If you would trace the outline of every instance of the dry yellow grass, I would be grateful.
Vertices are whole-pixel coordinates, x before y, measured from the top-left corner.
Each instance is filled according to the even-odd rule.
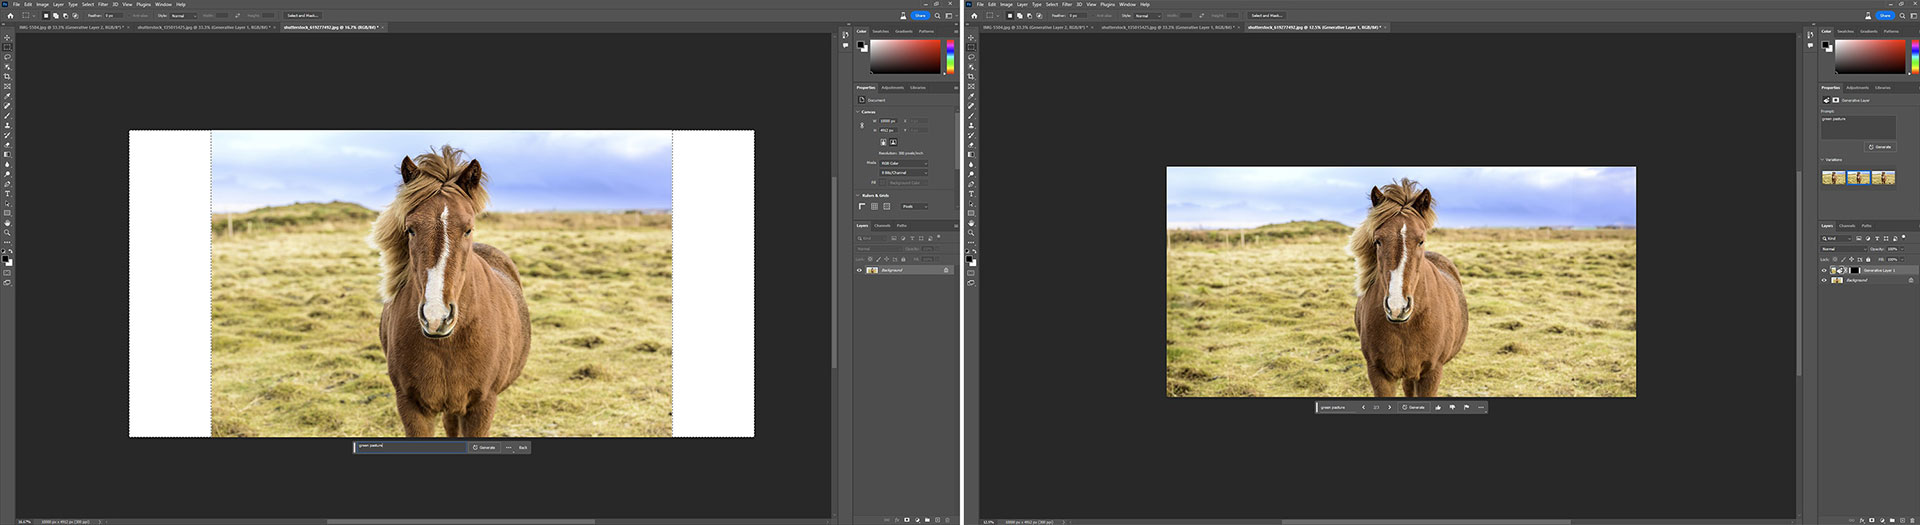
[[[1168,268],[1167,395],[1179,397],[1246,397],[1370,396],[1353,323],[1352,260],[1341,251],[1350,227],[1328,222],[1302,222],[1242,230],[1169,231]],[[1636,248],[1634,230],[1557,231],[1512,229],[1439,229],[1429,236],[1428,249],[1448,256],[1460,269],[1470,308],[1470,327],[1465,348],[1446,368],[1439,395],[1459,397],[1631,397],[1636,395]]]
[[[255,220],[252,233],[225,234],[224,215],[213,218],[213,436],[378,436],[401,435],[379,339],[378,255],[363,241],[368,223],[354,210],[302,211],[294,216],[318,218],[271,223],[256,215],[239,214],[240,221]],[[519,266],[533,320],[533,348],[523,375],[501,397],[492,429],[496,436],[671,436],[671,233],[668,215],[573,213],[487,213],[476,226],[475,240],[506,250]],[[339,208],[358,206],[336,203],[316,206]]]

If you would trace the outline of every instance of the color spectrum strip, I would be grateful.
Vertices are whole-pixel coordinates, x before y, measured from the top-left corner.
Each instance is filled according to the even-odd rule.
[[[1909,62],[1909,74],[1916,75],[1920,75],[1920,40],[1910,41]]]
[[[943,40],[876,40],[871,42],[870,72],[877,74],[941,74],[945,69],[943,65]]]
[[[1904,40],[1856,40],[1836,40],[1835,61],[1835,72],[1841,74],[1905,74],[1908,69],[1908,42]]]
[[[951,75],[955,73],[955,40],[945,40],[945,74]],[[1916,47],[1916,52],[1920,54],[1920,47]],[[1920,46],[1920,44],[1915,45]]]

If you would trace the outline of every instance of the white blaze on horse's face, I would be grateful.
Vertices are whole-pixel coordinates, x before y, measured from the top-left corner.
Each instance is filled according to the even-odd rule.
[[[1411,299],[1406,290],[1406,273],[1409,257],[1409,252],[1406,231],[1406,226],[1404,222],[1399,229],[1398,240],[1400,246],[1399,259],[1394,269],[1390,271],[1386,297],[1384,303],[1386,317],[1392,322],[1403,322],[1409,319],[1411,314]]]
[[[421,320],[428,335],[439,336],[450,334],[454,320],[445,296],[446,280],[446,266],[449,258],[451,246],[448,221],[449,207],[444,207],[439,217],[442,228],[442,248],[434,265],[429,268],[424,286],[424,295],[421,310]]]

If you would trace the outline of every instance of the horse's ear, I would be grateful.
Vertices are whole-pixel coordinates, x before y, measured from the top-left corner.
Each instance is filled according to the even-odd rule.
[[[418,174],[418,169],[411,161],[411,157],[404,157],[400,165],[399,169],[402,180],[402,184],[410,183]]]
[[[1373,206],[1378,206],[1384,200],[1384,196],[1380,191],[1378,187],[1373,187],[1370,191],[1370,201]]]
[[[1412,207],[1417,211],[1424,212],[1429,210],[1433,204],[1430,190],[1423,189],[1421,193],[1413,200]]]
[[[480,185],[483,174],[482,168],[480,164],[477,160],[470,160],[459,176],[456,182],[463,190],[467,190],[471,194],[472,190]]]

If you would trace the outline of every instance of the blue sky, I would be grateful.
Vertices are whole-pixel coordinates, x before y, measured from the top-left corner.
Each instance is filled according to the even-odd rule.
[[[1371,187],[1387,184],[1406,176],[1432,191],[1441,227],[1496,227],[1636,225],[1636,169],[1632,167],[1169,167],[1167,181],[1167,219],[1169,228],[1234,228],[1301,220],[1331,220],[1355,226],[1370,207],[1368,196]]]
[[[671,140],[669,131],[434,131],[414,132],[342,131],[300,132],[266,131],[214,131],[212,139],[212,212],[242,212],[265,206],[342,200],[380,211],[392,200],[399,178],[397,167],[401,159],[449,144],[466,150],[470,158],[478,159],[489,176],[490,211],[669,209],[671,205]]]

